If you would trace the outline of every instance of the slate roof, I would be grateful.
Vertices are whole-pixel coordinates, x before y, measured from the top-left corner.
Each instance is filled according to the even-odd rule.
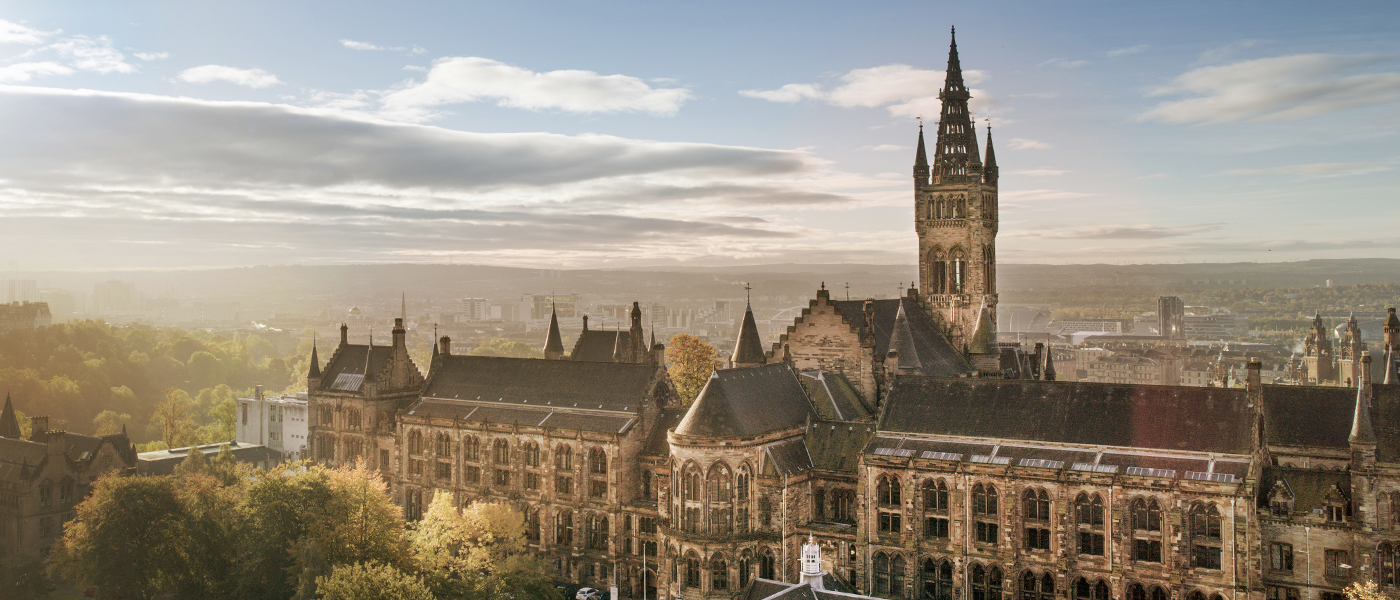
[[[868,444],[875,431],[874,423],[835,422],[831,421],[815,421],[808,427],[804,437],[804,442],[811,458],[813,468],[828,471],[854,473],[861,453]]]
[[[914,300],[907,298],[873,300],[874,318],[875,354],[882,357],[887,354],[900,305],[906,305],[906,315],[920,364],[921,374],[928,376],[953,376],[971,371],[961,352],[941,332],[933,321]],[[865,327],[864,300],[832,301],[852,326]]]
[[[817,417],[795,371],[785,363],[754,367],[719,370],[714,373],[677,427],[676,432],[681,435],[716,438],[731,437],[749,437],[803,425],[807,419]]]
[[[1326,497],[1335,487],[1348,496],[1351,485],[1351,477],[1348,472],[1317,469],[1302,469],[1285,467],[1265,466],[1259,487],[1259,505],[1263,507],[1268,506],[1269,495],[1278,481],[1283,481],[1294,496],[1293,513],[1307,513],[1324,507]]]
[[[643,455],[669,458],[670,454],[669,442],[667,438],[667,432],[677,426],[686,413],[687,409],[663,409],[659,414],[657,422],[650,433],[642,452]]]
[[[48,432],[42,432],[29,440],[14,438],[0,438],[0,481],[20,481],[24,470],[24,465],[28,465],[30,472],[44,463],[48,455]],[[111,443],[121,457],[130,462],[134,462],[136,455],[128,437],[125,433],[121,433],[103,436],[94,436],[65,432],[64,437],[65,453],[70,460],[81,463],[92,459],[104,443]]]
[[[1263,389],[1268,444],[1274,445],[1343,449],[1350,449],[1348,438],[1353,422],[1357,393],[1356,388],[1346,387],[1274,385],[1265,384]],[[1377,440],[1377,460],[1384,462],[1400,462],[1400,385],[1372,384],[1371,417]]]
[[[802,372],[800,382],[806,390],[820,419],[836,421],[854,421],[871,419],[873,415],[861,399],[858,392],[844,374],[834,371],[817,370]]]
[[[898,376],[885,404],[879,431],[1154,449],[1249,454],[1252,448],[1251,421],[1252,412],[1243,389],[1230,389],[1025,380],[953,379]]]
[[[822,576],[823,590],[814,590],[808,583],[786,583],[759,578],[755,578],[744,591],[743,600],[848,600],[875,599],[873,597],[856,594],[852,588],[837,576],[827,573]]]
[[[760,336],[757,330],[756,324],[751,307],[746,307],[746,312],[736,339],[735,347],[731,355],[731,362],[735,364],[758,364],[766,361]]]
[[[22,431],[18,423],[9,394],[7,394],[3,409],[0,409],[0,437],[18,438],[22,435]]]
[[[765,474],[776,476],[795,476],[812,470],[813,463],[803,438],[793,438],[768,446],[765,450],[767,457]]]
[[[625,330],[585,330],[580,332],[569,358],[575,361],[606,362],[614,362],[614,355],[616,347],[620,343],[624,348],[628,347],[630,332]]]
[[[338,348],[330,362],[322,371],[321,389],[329,391],[359,392],[362,388],[366,364],[366,356],[369,346],[357,344],[343,344]],[[382,371],[392,357],[393,347],[385,345],[375,345],[369,366],[376,374]]]
[[[189,447],[138,453],[136,464],[138,473],[150,476],[172,474],[177,466],[188,458]],[[279,460],[282,453],[262,445],[240,445],[235,442],[224,444],[208,444],[197,447],[207,460],[213,460],[220,452],[223,446],[228,445],[232,453],[240,462],[253,463]]]
[[[643,402],[647,401],[656,369],[648,364],[602,363],[460,355],[442,355],[421,396],[407,411],[407,415],[618,433],[623,432],[635,423]]]

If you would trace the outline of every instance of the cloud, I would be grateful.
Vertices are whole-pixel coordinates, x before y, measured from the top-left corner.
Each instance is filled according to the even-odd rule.
[[[1047,65],[1065,69],[1070,69],[1080,67],[1088,64],[1088,61],[1081,60],[1071,61],[1057,58],[1048,60],[1037,65],[1039,67],[1047,66]]]
[[[1012,238],[1039,239],[1157,239],[1186,236],[1198,233],[1220,230],[1222,223],[1202,223],[1176,226],[1150,225],[1109,225],[1010,232],[1002,235]]]
[[[1245,39],[1220,47],[1204,51],[1199,57],[1196,64],[1209,64],[1223,61],[1230,56],[1234,54],[1239,50],[1249,48],[1258,44],[1258,40]]]
[[[1146,44],[1139,44],[1133,46],[1115,49],[1107,52],[1107,57],[1114,57],[1139,53],[1150,47]]]
[[[1043,168],[1041,169],[1034,169],[1015,171],[1012,174],[1030,176],[1057,176],[1070,172],[1067,170],[1062,170]]]
[[[885,151],[905,151],[912,150],[912,147],[892,144],[879,144],[881,145],[866,146],[860,147],[859,150],[864,150],[884,152]]]
[[[138,58],[144,61],[148,61],[163,60],[169,58],[170,54],[167,52],[152,53],[140,52],[133,54]]]
[[[340,42],[344,47],[357,50],[376,51],[384,50],[386,48],[365,42],[361,42],[347,39],[341,39]]]
[[[61,32],[61,30],[47,31],[42,31],[22,24],[0,19],[0,43],[9,43],[34,45],[42,43],[48,38]]]
[[[1227,65],[1196,68],[1175,78],[1171,84],[1151,92],[1152,96],[1175,95],[1192,95],[1198,97],[1163,102],[1138,116],[1139,121],[1155,120],[1171,123],[1217,123],[1243,120],[1262,121],[1290,121],[1353,108],[1400,103],[1400,73],[1391,71],[1344,74],[1375,65],[1385,60],[1377,57],[1324,54],[1301,54],[1297,55],[1244,61]]]
[[[1057,200],[1077,199],[1091,196],[1091,194],[1058,190],[1052,190],[1041,189],[1037,190],[1004,191],[999,194],[1000,199],[1007,201],[1024,201]]]
[[[62,75],[72,74],[74,70],[66,66],[53,62],[38,62],[36,63],[21,63],[0,67],[0,83],[12,83],[29,81],[33,76]]]
[[[422,66],[414,65],[406,65],[401,69],[403,70],[428,73],[428,68]]]
[[[417,55],[425,54],[429,51],[425,48],[415,44],[411,46],[410,53]]]
[[[575,113],[641,112],[656,115],[673,115],[694,95],[684,88],[653,88],[640,78],[623,75],[605,75],[583,70],[562,70],[538,72],[480,57],[454,57],[437,59],[424,81],[389,93],[382,98],[385,116],[421,122],[438,116],[434,108],[448,104],[494,99],[499,106],[537,111],[554,110]]]
[[[895,117],[913,117],[939,114],[941,105],[938,94],[946,78],[945,72],[919,69],[903,64],[893,64],[852,70],[840,76],[840,85],[826,91],[820,84],[808,83],[787,84],[773,90],[740,90],[739,95],[781,103],[794,103],[807,99],[823,101],[835,106],[846,108],[861,107],[865,108],[884,107]],[[971,107],[978,113],[989,112],[994,102],[984,90],[972,89]],[[972,86],[989,78],[985,72],[974,70],[963,70],[964,82]]]
[[[218,65],[205,65],[184,70],[177,76],[179,80],[190,83],[208,83],[220,81],[248,87],[258,89],[281,83],[276,76],[261,69],[242,69]]]
[[[125,62],[125,56],[119,51],[112,47],[111,40],[105,36],[93,38],[81,35],[75,35],[46,46],[44,50],[51,50],[69,62],[70,66],[79,70],[101,73],[134,73],[137,69],[132,65]]]
[[[1238,176],[1267,175],[1281,174],[1315,178],[1358,175],[1391,170],[1394,166],[1385,164],[1369,163],[1313,163],[1266,168],[1250,169],[1235,169],[1223,171],[1215,175]]]
[[[84,255],[128,266],[429,260],[537,261],[544,255],[557,262],[654,259],[686,260],[711,256],[788,256],[793,248],[830,243],[828,238],[755,210],[789,215],[794,207],[844,206],[882,195],[888,182],[835,177],[804,153],[709,144],[641,141],[602,135],[571,136],[539,133],[475,133],[387,121],[340,111],[251,102],[218,102],[137,94],[0,86],[0,126],[9,142],[0,147],[0,217],[24,234],[0,239],[0,251],[18,250],[25,244],[52,249],[80,265]],[[118,230],[122,241],[166,241],[162,255],[103,254]],[[278,240],[279,247],[245,248],[249,239]],[[810,240],[791,247],[782,241]]]
[[[1047,149],[1051,148],[1050,144],[1034,140],[1022,138],[1012,138],[1008,143],[1010,148],[1018,150],[1029,149]]]

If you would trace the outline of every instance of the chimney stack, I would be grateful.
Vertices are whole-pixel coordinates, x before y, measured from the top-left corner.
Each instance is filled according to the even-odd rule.
[[[444,356],[451,356],[451,337],[443,335],[439,341],[439,353]]]

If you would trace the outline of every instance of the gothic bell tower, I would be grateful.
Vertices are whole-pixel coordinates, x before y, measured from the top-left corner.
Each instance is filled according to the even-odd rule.
[[[968,102],[971,96],[964,83],[957,50],[955,35],[950,46],[945,85],[939,95],[942,105],[932,163],[928,159],[921,124],[913,172],[915,181],[915,225],[919,241],[920,293],[931,316],[947,329],[950,339],[960,348],[972,346],[979,321],[995,328],[997,307],[995,245],[998,226],[997,167],[989,128],[985,164],[981,158]],[[983,307],[988,311],[987,320],[980,319]],[[975,353],[990,349],[973,349]]]

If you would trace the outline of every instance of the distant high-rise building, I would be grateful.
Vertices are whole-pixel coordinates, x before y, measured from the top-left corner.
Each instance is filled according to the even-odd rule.
[[[36,281],[31,279],[8,279],[0,281],[0,300],[6,303],[19,302],[37,302],[41,300]]]
[[[1158,329],[1160,336],[1166,339],[1185,339],[1185,307],[1183,301],[1177,296],[1164,296],[1158,298],[1158,316],[1159,322]]]
[[[139,298],[132,283],[110,280],[95,284],[93,298],[95,311],[100,315],[135,311],[139,309]]]
[[[79,300],[76,294],[72,291],[60,289],[44,289],[39,291],[40,301],[48,304],[53,320],[57,322],[63,322],[71,319],[79,310]]]

